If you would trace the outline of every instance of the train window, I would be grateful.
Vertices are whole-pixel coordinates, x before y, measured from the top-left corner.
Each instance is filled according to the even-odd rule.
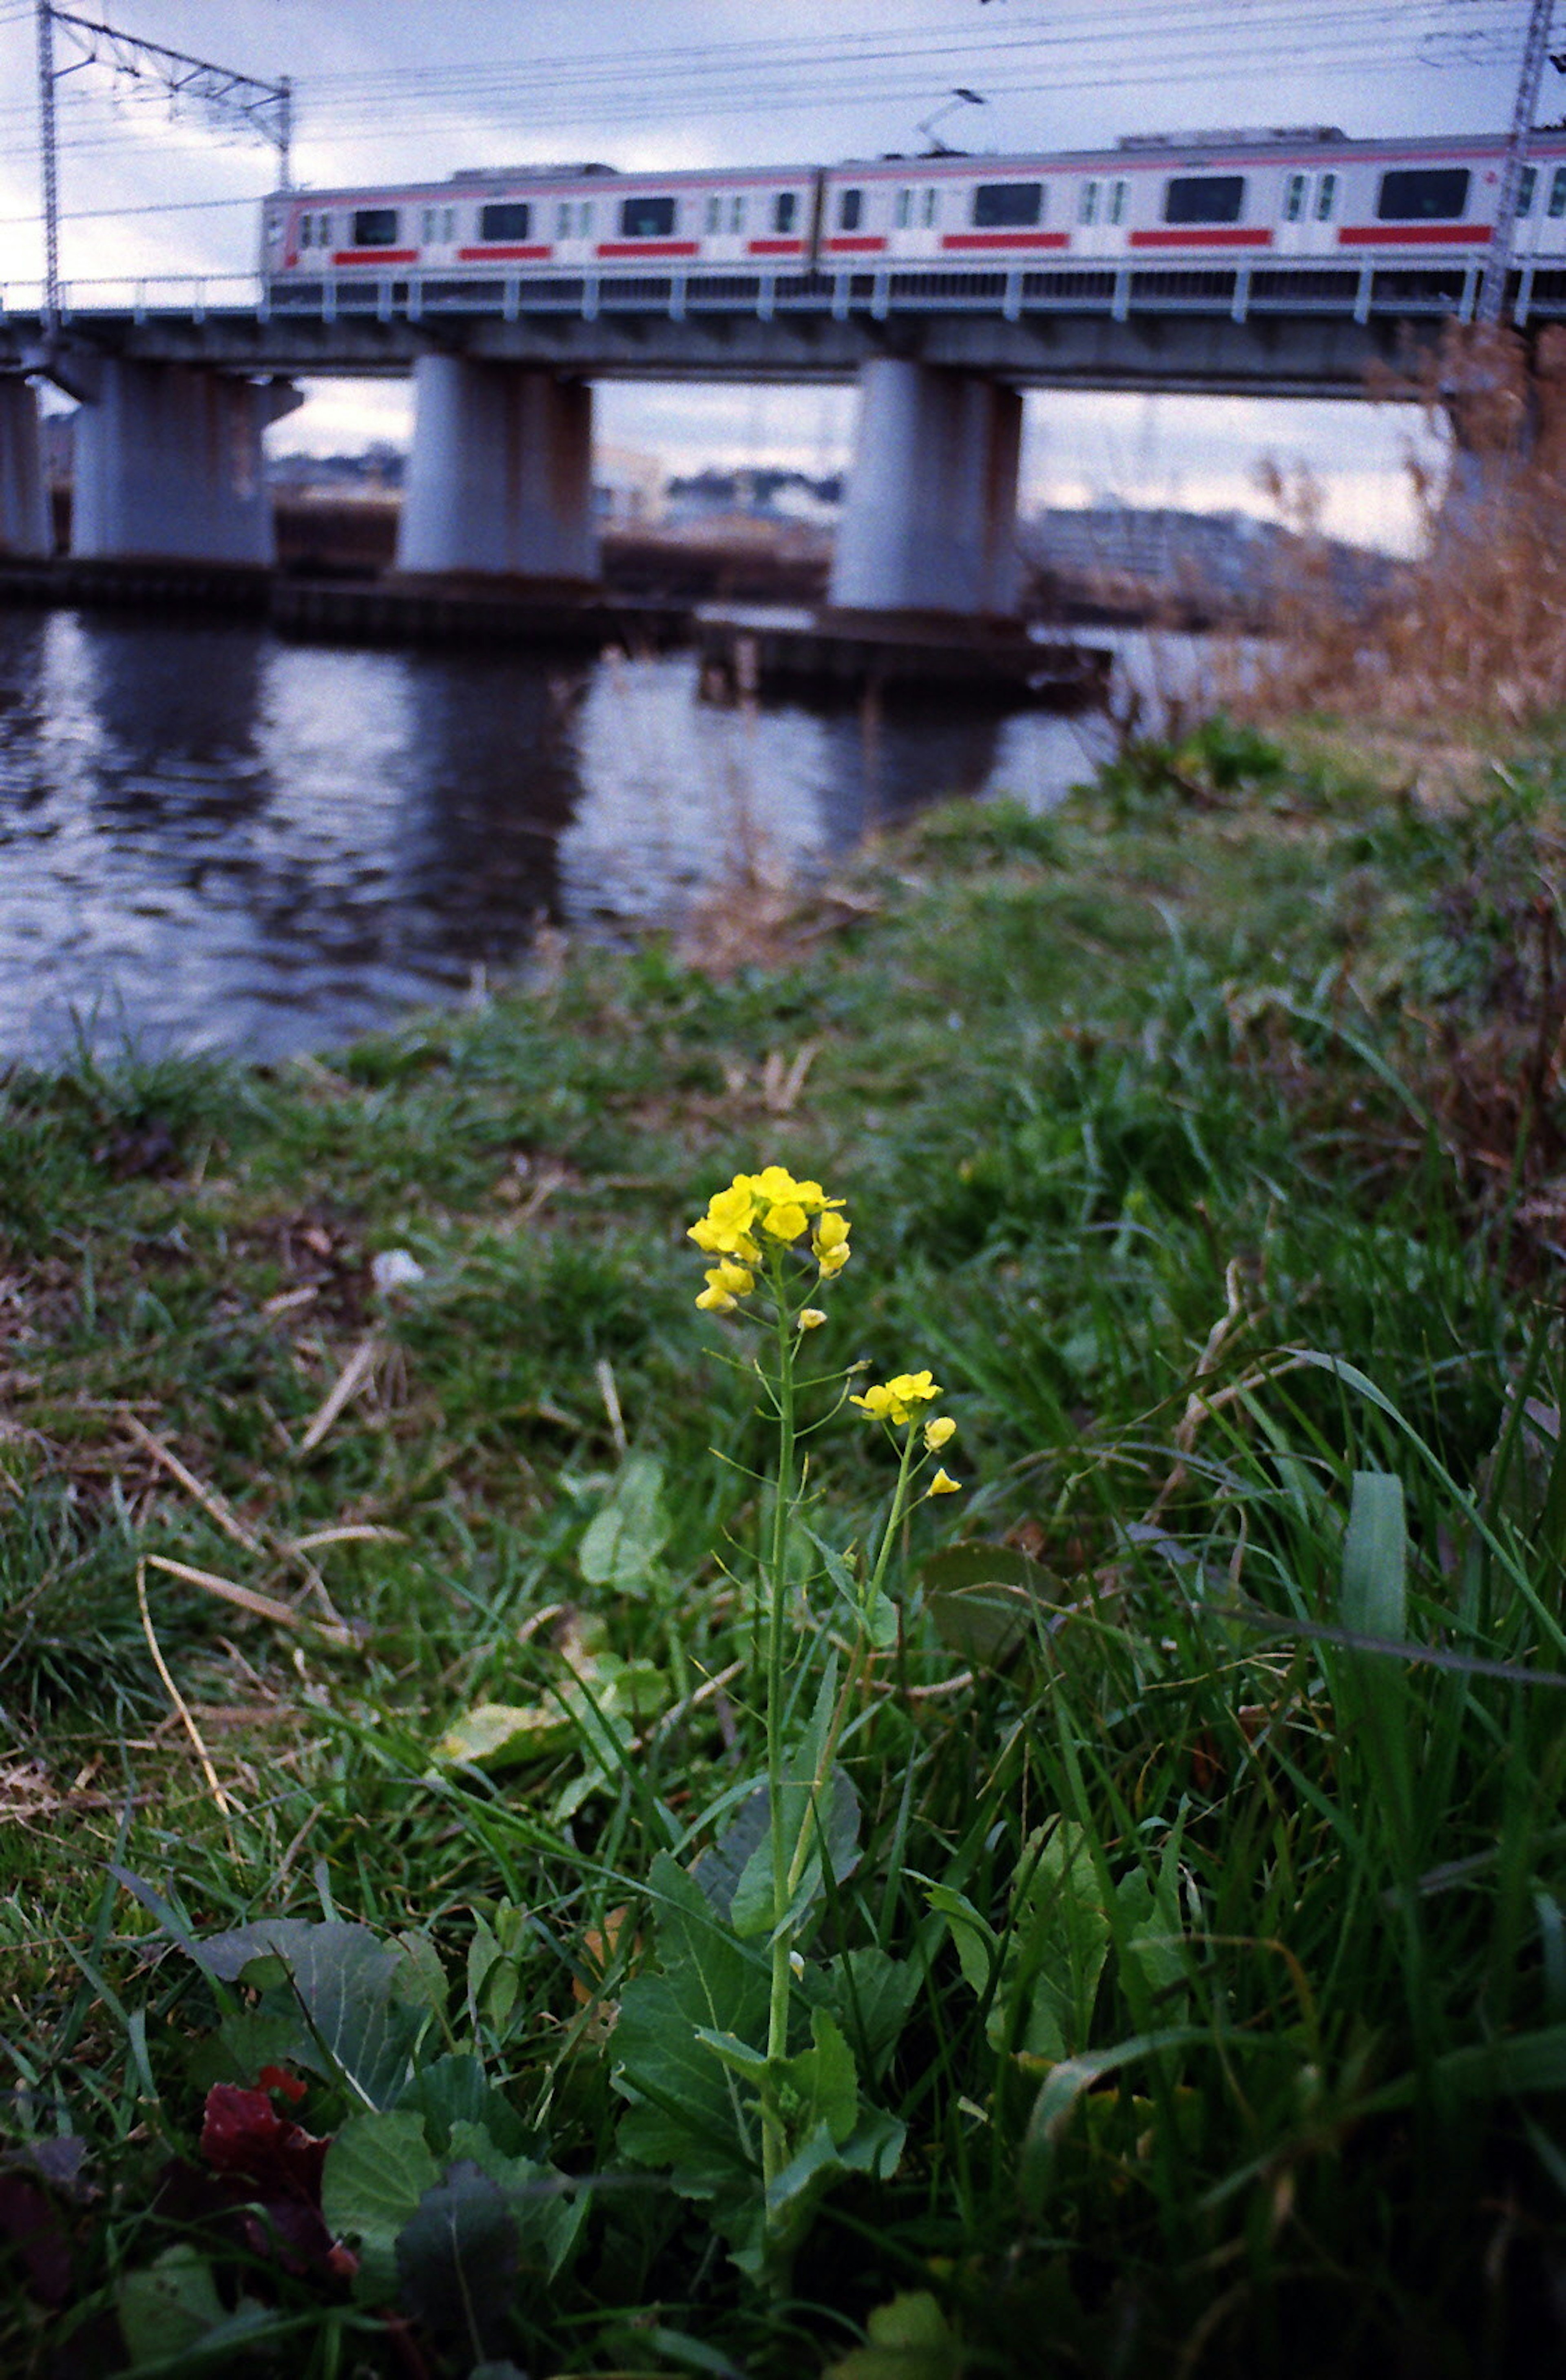
[[[484,242],[527,241],[530,235],[530,206],[528,202],[510,201],[483,204],[480,211],[479,237]]]
[[[1038,225],[1043,212],[1044,187],[1038,181],[978,184],[973,193],[972,220],[977,228],[1027,227]]]
[[[705,232],[710,235],[717,234],[722,229],[722,200],[716,195],[709,195],[706,203],[704,224]]]
[[[862,222],[864,192],[860,188],[844,188],[840,194],[838,217],[840,228],[844,231],[856,231]]]
[[[398,213],[395,208],[357,209],[352,215],[352,244],[358,248],[395,247],[398,237]]]
[[[745,222],[745,199],[737,196],[733,198],[730,204],[729,229],[732,234],[738,234],[743,232]]]
[[[1287,177],[1283,212],[1284,220],[1292,223],[1300,221],[1305,213],[1306,184],[1305,174],[1293,173]]]
[[[1471,176],[1467,168],[1417,168],[1389,170],[1381,176],[1377,211],[1379,221],[1413,221],[1452,220],[1461,218],[1466,211]]]
[[[673,234],[675,225],[676,201],[673,196],[640,195],[623,200],[620,211],[620,229],[622,237],[637,238],[666,237]]]
[[[1516,207],[1517,217],[1524,217],[1532,213],[1537,185],[1537,169],[1532,165],[1524,165],[1519,182]]]
[[[906,227],[911,223],[914,194],[910,188],[903,188],[896,191],[894,209],[894,225],[899,228]]]
[[[1241,221],[1246,183],[1242,176],[1173,176],[1165,186],[1163,219],[1167,224],[1190,225],[1232,224]]]
[[[1557,167],[1552,178],[1548,204],[1548,213],[1550,218],[1558,220],[1566,215],[1566,165]]]
[[[423,244],[431,244],[436,239],[437,209],[426,208],[421,212],[420,225],[420,237]]]
[[[1322,222],[1331,221],[1335,213],[1338,178],[1335,173],[1326,172],[1320,176],[1317,187],[1316,209],[1316,219]]]
[[[923,191],[921,206],[921,223],[928,227],[937,223],[939,208],[939,191],[933,187],[929,187]]]
[[[1108,212],[1108,222],[1116,225],[1122,224],[1124,215],[1128,186],[1124,179],[1117,179],[1111,185]]]
[[[791,234],[795,227],[797,207],[797,194],[793,191],[785,191],[777,194],[774,200],[772,216],[774,231],[779,234]]]
[[[1099,185],[1096,179],[1089,179],[1083,184],[1079,197],[1078,218],[1083,225],[1091,225],[1097,221],[1099,211]]]

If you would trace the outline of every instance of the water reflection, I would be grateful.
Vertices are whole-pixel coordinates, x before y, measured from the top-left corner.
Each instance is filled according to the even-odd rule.
[[[285,643],[262,627],[0,609],[0,1058],[57,1056],[82,1028],[92,1040],[272,1054],[327,1045],[388,1018],[411,1001],[460,995],[475,968],[503,970],[520,962],[540,917],[609,935],[667,921],[744,868],[770,877],[812,877],[861,837],[936,796],[1007,790],[1041,805],[1084,771],[1072,724],[1038,713],[995,719],[780,707],[748,714],[698,703],[690,658],[613,659],[572,668],[523,656],[343,650]]]

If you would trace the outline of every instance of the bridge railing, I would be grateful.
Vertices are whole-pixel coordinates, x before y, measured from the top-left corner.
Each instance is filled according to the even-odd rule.
[[[1230,264],[1151,264],[1136,260],[916,269],[890,261],[812,268],[541,271],[489,277],[447,269],[382,273],[343,272],[264,284],[258,275],[145,276],[71,281],[62,291],[61,322],[108,315],[140,321],[248,315],[255,319],[402,322],[487,315],[507,321],[550,313],[589,320],[619,314],[662,317],[828,315],[836,320],[920,313],[974,313],[1013,321],[1034,315],[1090,314],[1120,322],[1143,314],[1228,315],[1237,322],[1260,315],[1316,313],[1365,322],[1374,316],[1471,318],[1478,291],[1478,261],[1379,255],[1374,259],[1244,261]],[[1566,315],[1566,267],[1529,262],[1512,271],[1508,290],[1508,314],[1518,323]],[[42,312],[42,283],[0,283],[0,322],[37,322]]]

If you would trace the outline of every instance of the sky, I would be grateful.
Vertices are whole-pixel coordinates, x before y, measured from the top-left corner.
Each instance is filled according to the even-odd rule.
[[[1018,152],[1111,144],[1120,134],[1200,128],[1331,124],[1356,137],[1505,129],[1511,116],[1530,0],[58,0],[67,11],[295,90],[294,179],[319,187],[444,176],[466,166],[595,158],[624,168],[827,161],[925,147],[932,117],[940,139],[976,152]],[[1336,532],[1399,548],[1412,541],[1409,454],[1431,455],[1434,431],[1406,407],[1045,393],[1027,396],[1024,503],[1080,504],[1099,499],[1267,512],[1256,474],[1263,458],[1312,472]],[[276,179],[276,152],[252,134],[216,127],[152,89],[85,65],[60,84],[61,270],[71,284],[173,274],[247,275],[254,267],[260,197]],[[853,392],[605,384],[595,417],[601,440],[657,455],[670,471],[775,461],[817,473],[848,459]],[[0,290],[42,273],[34,0],[0,0]],[[409,395],[401,382],[317,382],[304,406],[271,434],[274,445],[331,453],[408,435]],[[1566,76],[1546,67],[1540,120],[1566,115]],[[79,55],[57,27],[56,68]]]

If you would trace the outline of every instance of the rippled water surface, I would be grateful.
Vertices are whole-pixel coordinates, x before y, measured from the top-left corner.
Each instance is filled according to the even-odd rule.
[[[252,625],[0,609],[0,1059],[49,1060],[84,1033],[97,1045],[231,1050],[260,1057],[328,1045],[521,962],[540,918],[600,935],[675,921],[693,900],[720,888],[741,842],[777,870],[816,874],[871,829],[935,798],[1008,792],[1043,808],[1083,773],[1091,730],[1050,715],[822,713],[783,704],[748,716],[699,702],[689,656],[547,663],[529,657],[334,649],[289,642]]]

